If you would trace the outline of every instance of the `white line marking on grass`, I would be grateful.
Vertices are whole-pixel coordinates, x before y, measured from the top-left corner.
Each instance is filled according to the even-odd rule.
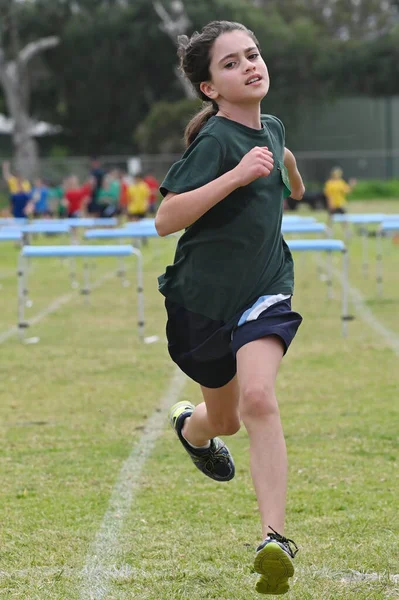
[[[381,582],[393,584],[399,584],[399,574],[391,574],[387,572],[378,572],[366,573],[352,570],[348,571],[334,571],[327,568],[318,570],[314,570],[310,568],[303,568],[299,567],[297,570],[297,581],[302,576],[325,579],[350,584]],[[7,571],[0,571],[0,579],[48,578],[69,579],[75,580],[77,576],[82,574],[80,569],[63,566],[58,567],[33,567],[21,570]],[[144,573],[142,569],[134,568],[129,565],[121,565],[123,566],[106,568],[101,566],[91,572],[97,576],[118,583],[137,577],[143,578],[150,577],[150,573]],[[93,599],[97,600],[97,597],[91,596],[89,600]]]
[[[383,337],[388,344],[394,350],[395,354],[399,356],[399,337],[393,332],[379,321],[373,314],[371,310],[366,306],[364,297],[358,289],[350,285],[349,288],[350,296],[358,314],[367,324]]]
[[[45,309],[41,312],[35,316],[28,320],[29,325],[35,325],[47,316],[54,312],[63,305],[69,302],[73,298],[77,297],[76,292],[72,292],[58,298]],[[19,327],[15,326],[0,334],[0,344],[18,333],[18,328]],[[104,281],[116,275],[115,271],[105,274],[92,284],[91,289],[95,289],[101,285]]]
[[[162,432],[167,411],[171,404],[177,400],[181,393],[186,381],[186,377],[181,371],[176,369],[168,388],[160,403],[159,407],[146,422],[144,432],[133,448],[129,456],[122,466],[113,490],[107,511],[86,560],[83,570],[83,583],[80,590],[80,597],[84,600],[100,600],[107,597],[108,589],[111,580],[110,575],[110,570],[117,560],[119,548],[118,541],[124,522],[129,513],[134,498],[135,492],[139,489],[141,473],[145,464]]]
[[[304,575],[312,577],[338,581],[339,582],[347,584],[355,584],[363,582],[386,582],[394,584],[399,583],[399,574],[391,574],[388,572],[374,572],[370,573],[353,570],[343,571],[334,571],[327,568],[318,570],[314,570],[310,568],[299,568],[298,571],[299,576]]]
[[[355,287],[349,284],[348,287],[350,297],[355,309],[360,318],[385,339],[387,343],[393,350],[398,357],[399,355],[399,337],[376,318],[370,309],[366,306],[364,297],[360,291]],[[333,270],[333,276],[343,285],[342,273],[334,267]]]

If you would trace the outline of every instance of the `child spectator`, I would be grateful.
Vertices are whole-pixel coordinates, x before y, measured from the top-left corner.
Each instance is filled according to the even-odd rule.
[[[34,216],[36,217],[51,216],[52,213],[50,209],[49,202],[49,188],[44,183],[41,178],[37,178],[34,182],[34,186],[32,190],[33,212]]]
[[[326,182],[324,188],[324,192],[326,196],[328,209],[330,215],[339,214],[345,214],[347,206],[347,196],[356,183],[356,179],[351,179],[348,184],[343,178],[343,172],[341,168],[337,167],[330,172],[330,177]]]
[[[149,187],[151,191],[151,195],[149,201],[149,207],[148,212],[152,215],[154,215],[156,211],[157,205],[159,185],[160,185],[157,179],[149,172],[143,179]]]
[[[31,185],[29,181],[25,179],[17,172],[13,175],[10,170],[10,163],[7,161],[2,164],[3,177],[7,184],[9,189],[10,203],[10,207],[11,213],[14,218],[24,218],[28,216],[31,197]]]
[[[151,190],[147,183],[143,179],[138,173],[134,178],[133,183],[128,186],[127,193],[127,211],[129,220],[136,221],[145,217],[149,207],[149,202],[151,195]]]
[[[91,183],[89,182],[81,186],[78,179],[74,174],[65,180],[64,197],[67,202],[68,217],[79,217],[83,215],[90,200],[92,189]]]
[[[98,197],[98,204],[101,210],[101,216],[107,217],[111,217],[119,213],[119,205],[121,184],[118,175],[118,171],[115,169],[105,176],[102,187],[99,192]]]

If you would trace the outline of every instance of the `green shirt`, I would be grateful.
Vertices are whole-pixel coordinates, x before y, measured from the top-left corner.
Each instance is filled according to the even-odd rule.
[[[269,115],[261,115],[262,128],[257,130],[219,116],[211,117],[180,160],[171,167],[160,189],[164,197],[168,192],[181,193],[196,189],[236,167],[245,154],[256,146],[267,146],[274,156],[274,169],[268,177],[260,177],[247,186],[237,189],[213,207],[188,228],[178,242],[174,262],[159,279],[159,290],[164,296],[191,311],[199,313],[212,319],[226,322],[243,309],[263,295],[293,294],[293,260],[281,233],[284,194],[289,184],[283,161],[284,155],[284,127],[277,118]]]
[[[101,204],[106,204],[117,205],[119,201],[120,195],[120,183],[117,179],[110,182],[109,187],[100,189],[98,195],[98,202]]]

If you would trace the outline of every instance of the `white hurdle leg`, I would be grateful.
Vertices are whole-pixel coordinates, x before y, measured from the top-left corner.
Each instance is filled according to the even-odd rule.
[[[21,342],[24,338],[24,330],[28,327],[28,323],[25,321],[26,287],[26,271],[27,267],[26,260],[21,254],[18,260],[18,292],[17,290],[18,298],[18,331]]]
[[[333,261],[332,253],[331,251],[327,251],[327,255],[326,259],[327,265],[327,296],[330,301],[333,297],[332,278],[333,280],[333,266],[332,259]]]
[[[87,305],[88,301],[88,296],[90,293],[90,267],[89,263],[86,259],[84,262],[83,271],[83,286],[81,292],[81,294],[85,296],[85,302]]]
[[[76,260],[73,258],[69,258],[70,273],[70,277],[71,285],[72,289],[77,289],[79,286],[77,279],[76,270]],[[78,231],[76,227],[71,227],[71,237],[70,241],[71,245],[75,245],[79,244]]]
[[[382,240],[383,232],[380,226],[377,231],[376,238],[376,275],[377,293],[378,297],[382,297],[383,291],[383,271]]]
[[[144,315],[144,298],[143,275],[143,262],[141,250],[135,249],[135,254],[137,258],[137,292],[138,314],[138,329],[139,339],[144,342],[144,328],[145,324]]]
[[[368,232],[369,234],[368,226],[365,226],[363,230],[362,231],[362,246],[363,258],[362,263],[363,277],[366,279],[368,276]]]
[[[342,271],[343,275],[342,290],[342,333],[345,338],[347,335],[347,323],[351,318],[348,313],[348,299],[349,295],[348,269],[349,261],[348,252],[345,248],[342,258],[343,264]]]

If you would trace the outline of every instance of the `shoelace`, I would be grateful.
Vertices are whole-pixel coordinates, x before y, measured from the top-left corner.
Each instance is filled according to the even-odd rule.
[[[269,527],[273,533],[269,533],[268,536],[269,538],[273,539],[278,542],[285,544],[287,546],[292,558],[294,558],[299,550],[299,549],[294,541],[283,536],[277,532],[270,526]],[[291,548],[291,544],[293,545],[295,549]]]

